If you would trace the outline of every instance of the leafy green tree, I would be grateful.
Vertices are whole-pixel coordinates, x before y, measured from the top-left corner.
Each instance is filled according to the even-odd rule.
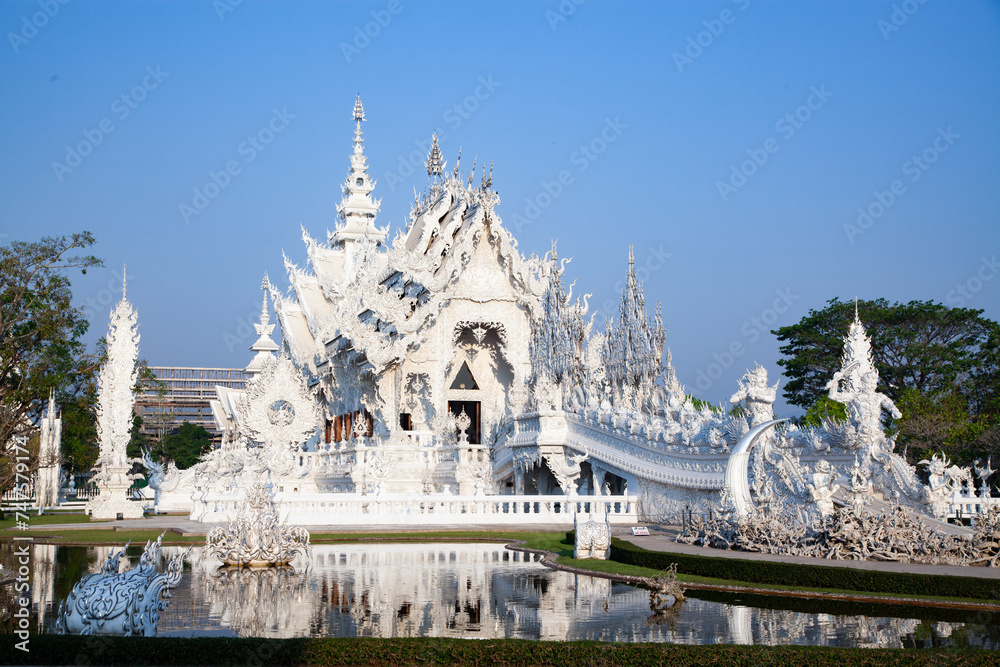
[[[822,426],[824,419],[830,418],[839,421],[846,419],[847,414],[845,405],[829,398],[829,396],[825,394],[821,396],[810,406],[805,415],[801,420],[802,426],[814,427],[818,427]]]
[[[96,390],[88,392],[60,405],[62,424],[61,450],[63,466],[72,474],[80,474],[88,471],[94,466],[99,452],[97,438],[95,414],[96,407]]]
[[[162,460],[173,460],[176,464],[178,469],[186,469],[196,464],[202,454],[209,452],[213,446],[210,433],[204,427],[184,421],[176,432],[165,436],[155,452]]]
[[[16,241],[0,248],[0,488],[8,488],[13,481],[12,436],[33,430],[46,403],[50,389],[55,389],[59,404],[71,403],[83,391],[96,368],[94,358],[86,354],[82,337],[89,326],[81,310],[72,307],[71,283],[66,274],[74,269],[85,273],[88,268],[101,265],[101,260],[93,256],[72,254],[93,246],[94,238],[88,231],[68,236],[46,237],[37,242]]]
[[[130,440],[126,448],[126,456],[131,459],[134,458],[141,458],[143,455],[143,450],[149,450],[154,449],[150,441],[149,437],[142,433],[143,419],[140,415],[134,413],[132,426],[130,432]]]

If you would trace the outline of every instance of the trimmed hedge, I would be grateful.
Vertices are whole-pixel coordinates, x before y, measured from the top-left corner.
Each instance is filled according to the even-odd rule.
[[[678,564],[678,573],[750,583],[782,585],[805,588],[830,588],[861,592],[872,592],[907,595],[958,597],[982,600],[1000,600],[1000,580],[969,577],[892,572],[828,566],[703,556],[648,550],[614,537],[609,556],[613,561],[659,570],[667,569],[673,562]]]
[[[719,645],[697,646],[662,644],[607,643],[590,641],[558,642],[508,639],[475,641],[442,638],[396,639],[360,638],[356,639],[170,638],[144,638],[32,635],[28,653],[13,648],[17,638],[9,635],[0,638],[0,664],[51,665],[409,665],[576,665],[641,667],[645,665],[752,665],[758,667],[773,665],[810,665],[844,667],[867,665],[885,667],[921,664],[946,665],[996,665],[995,651],[923,649],[853,649],[820,647]]]

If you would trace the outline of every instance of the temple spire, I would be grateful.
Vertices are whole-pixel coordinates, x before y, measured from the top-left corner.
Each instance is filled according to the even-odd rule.
[[[425,165],[427,170],[428,176],[434,178],[435,182],[442,174],[444,168],[444,164],[438,142],[438,138],[436,132],[432,135],[432,145]]]
[[[341,244],[348,241],[360,241],[367,237],[374,239],[380,244],[384,242],[388,230],[375,227],[374,222],[379,209],[380,202],[370,197],[376,183],[367,174],[368,165],[364,152],[364,142],[361,124],[366,118],[359,94],[355,103],[353,115],[356,125],[353,142],[354,148],[350,159],[351,167],[343,188],[344,196],[337,210],[341,220],[331,240]]]
[[[263,294],[260,323],[253,325],[259,337],[257,341],[249,348],[255,355],[244,371],[248,378],[253,377],[261,371],[265,362],[279,350],[279,347],[270,337],[276,325],[270,323],[268,304],[268,294],[270,285],[267,273],[265,272],[261,287]]]
[[[268,274],[265,272],[261,287],[263,292],[262,307],[260,322],[261,325],[266,327],[269,323],[269,312],[267,298],[269,286],[270,288]]]

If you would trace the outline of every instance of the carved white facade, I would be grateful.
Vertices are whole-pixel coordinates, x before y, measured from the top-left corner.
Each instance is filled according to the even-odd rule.
[[[876,388],[878,379],[864,326],[856,319],[847,336],[842,368],[829,383],[830,397],[847,405],[848,420],[806,430],[773,418],[777,388],[760,365],[747,372],[731,399],[735,411],[709,406],[688,396],[671,364],[660,307],[650,317],[630,252],[619,315],[598,332],[587,319],[588,303],[563,287],[567,260],[559,260],[555,247],[543,257],[524,257],[498,214],[499,198],[486,171],[446,171],[436,136],[427,161],[428,188],[416,197],[406,227],[390,242],[375,221],[379,207],[367,169],[361,125],[365,118],[360,99],[355,103],[353,150],[336,228],[318,240],[303,230],[307,261],[302,267],[285,258],[290,289],[283,294],[265,276],[263,308],[245,393],[220,388],[213,408],[225,435],[222,447],[162,486],[161,506],[190,508],[194,520],[232,521],[248,487],[266,477],[284,516],[301,524],[572,522],[577,511],[606,513],[609,523],[679,520],[685,512],[723,511],[746,517],[754,507],[793,512],[806,522],[831,512],[838,486],[847,489],[855,465],[871,485],[864,496],[900,501],[922,512],[933,508],[911,466],[896,454],[882,427],[881,412],[896,409]],[[272,341],[268,300],[274,303],[282,344]]]

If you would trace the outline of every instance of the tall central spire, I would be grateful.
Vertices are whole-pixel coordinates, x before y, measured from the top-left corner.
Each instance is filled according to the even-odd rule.
[[[260,373],[266,361],[271,358],[280,348],[270,337],[275,327],[270,321],[267,296],[270,286],[268,277],[265,272],[261,287],[263,295],[260,323],[253,325],[260,338],[248,349],[257,353],[244,371],[248,378],[253,377]]]
[[[379,229],[373,224],[379,209],[380,201],[372,199],[370,195],[374,188],[375,183],[367,175],[367,162],[364,152],[364,143],[361,123],[366,119],[359,94],[354,107],[353,118],[356,123],[353,152],[350,159],[351,168],[343,187],[344,196],[337,210],[341,221],[338,225],[332,240],[336,242],[356,241],[367,238],[383,244],[388,229]]]

